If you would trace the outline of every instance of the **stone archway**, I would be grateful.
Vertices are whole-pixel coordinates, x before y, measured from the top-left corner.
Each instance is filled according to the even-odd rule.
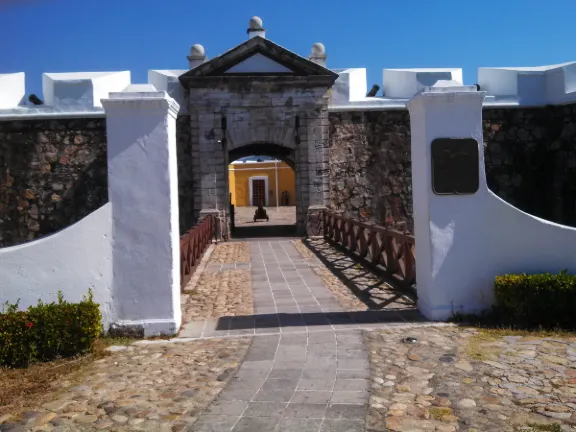
[[[261,146],[263,154],[272,154],[279,149],[289,155],[296,168],[296,178],[299,200],[297,223],[299,234],[306,234],[306,216],[310,209],[316,210],[329,205],[328,135],[329,131],[328,108],[329,90],[338,75],[320,65],[298,56],[262,37],[255,37],[228,52],[196,67],[179,77],[180,81],[187,90],[192,162],[192,174],[195,191],[194,208],[198,218],[207,213],[219,217],[223,228],[228,225],[228,190],[227,169],[230,153],[249,149],[253,146]],[[250,71],[249,59],[263,56],[282,67],[283,72]],[[239,64],[244,64],[239,73],[235,67]]]
[[[292,191],[295,203],[290,206],[295,206],[296,220],[296,231],[302,233],[306,229],[301,223],[306,220],[308,206],[302,196],[301,177],[300,164],[298,161],[299,152],[298,148],[293,148],[271,143],[254,143],[234,148],[228,151],[228,158],[227,163],[229,164],[245,157],[252,156],[266,156],[271,157],[287,164],[293,170],[294,176],[294,190]],[[266,205],[269,207],[269,213],[273,213],[279,209],[274,210],[279,192],[278,188],[272,192],[274,193],[274,200],[270,199]],[[227,182],[228,195],[230,195],[230,186]],[[270,182],[276,184],[277,179]],[[283,226],[285,221],[283,218],[281,223]]]

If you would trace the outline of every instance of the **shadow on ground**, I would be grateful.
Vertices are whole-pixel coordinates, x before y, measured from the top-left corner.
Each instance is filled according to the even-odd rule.
[[[382,310],[393,303],[403,303],[407,309],[416,309],[417,296],[412,292],[403,288],[392,278],[380,273],[377,274],[367,268],[357,259],[337,246],[329,243],[323,239],[318,240],[306,238],[301,241],[329,270],[335,276],[362,302],[371,310]],[[358,279],[371,279],[370,283],[359,288]],[[345,271],[354,269],[354,276],[349,276]],[[333,254],[334,250],[340,251],[338,255]]]
[[[296,225],[262,225],[262,224],[251,226],[248,223],[241,226],[236,226],[234,231],[231,234],[232,240],[254,238],[293,238],[297,237]]]
[[[401,324],[427,322],[416,310],[385,310],[383,311],[326,312],[298,313],[283,313],[240,316],[229,316],[218,318],[216,330],[243,330],[260,329],[268,331],[277,331],[281,328],[298,327],[315,327],[320,331],[325,325],[327,330],[333,326],[340,329],[355,328],[380,324],[400,323]]]

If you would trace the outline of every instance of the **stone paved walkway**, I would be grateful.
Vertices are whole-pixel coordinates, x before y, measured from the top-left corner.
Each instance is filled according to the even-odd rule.
[[[192,430],[197,432],[220,431],[303,431],[364,431],[369,397],[370,381],[370,367],[362,330],[398,326],[411,326],[405,316],[394,310],[370,311],[346,311],[312,268],[309,261],[302,256],[290,241],[281,241],[259,241],[250,243],[250,264],[254,310],[254,316],[232,317],[192,322],[186,325],[181,333],[181,337],[201,338],[243,335],[256,335],[239,371],[219,397],[194,425]],[[208,264],[207,271],[228,270],[239,263]],[[412,314],[413,321],[420,321],[419,315]]]
[[[198,432],[219,431],[297,431],[302,432],[315,431],[364,431],[370,381],[368,356],[362,335],[358,331],[337,333],[332,331],[303,334],[287,334],[256,337],[239,371],[217,400],[195,424],[193,430]]]
[[[405,325],[423,320],[416,311],[401,311],[389,309],[374,311],[345,311],[331,291],[327,289],[322,280],[314,271],[289,240],[283,241],[256,241],[250,243],[251,264],[241,263],[242,269],[250,265],[255,315],[191,321],[184,326],[180,334],[182,338],[197,338],[306,332],[382,328],[392,325]],[[207,270],[220,271],[238,268],[238,263],[223,264],[215,263],[208,265]]]

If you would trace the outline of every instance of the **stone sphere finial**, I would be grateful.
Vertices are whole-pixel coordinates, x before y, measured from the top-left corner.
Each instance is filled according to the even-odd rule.
[[[195,44],[191,47],[190,51],[190,55],[193,56],[204,56],[205,54],[205,50],[203,46],[199,44]]]
[[[249,24],[249,28],[255,30],[259,30],[263,28],[263,23],[261,18],[257,16],[252,16],[254,17],[250,18]]]
[[[312,54],[316,56],[325,54],[325,48],[324,44],[317,42],[312,47]]]

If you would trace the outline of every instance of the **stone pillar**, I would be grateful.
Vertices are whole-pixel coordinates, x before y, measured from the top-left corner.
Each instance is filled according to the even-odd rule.
[[[411,127],[412,182],[413,196],[418,308],[425,317],[434,320],[447,320],[456,312],[478,312],[490,304],[492,294],[487,290],[481,268],[477,251],[486,251],[484,229],[478,222],[483,197],[488,194],[484,172],[482,124],[482,105],[486,93],[477,91],[475,86],[462,86],[456,87],[432,87],[415,96],[408,104]],[[471,138],[475,141],[468,141],[470,152],[474,157],[466,159],[472,168],[468,172],[478,172],[478,189],[465,194],[437,194],[434,188],[438,183],[433,182],[433,175],[437,177],[443,172],[432,173],[432,142],[439,138]],[[460,157],[465,144],[462,140],[453,142],[459,150],[444,153],[452,157]],[[460,178],[458,170],[445,169],[444,174]]]
[[[227,148],[222,127],[222,114],[209,112],[209,110],[202,110],[198,109],[193,112],[191,119],[192,127],[198,131],[195,135],[197,142],[192,144],[192,153],[194,162],[193,175],[198,186],[195,192],[195,208],[199,209],[199,217],[208,214],[218,215],[219,224],[217,239],[221,239],[227,235],[226,225],[229,200],[227,184],[228,184]]]
[[[113,260],[113,289],[119,330],[140,333],[146,336],[175,334],[181,326],[179,224],[176,149],[176,118],[179,105],[165,93],[151,90],[146,91],[110,93],[109,98],[101,100],[106,112],[109,198],[112,208]]]
[[[328,148],[329,142],[329,126],[328,113],[326,109],[322,109],[316,117],[308,117],[306,120],[306,132],[305,150],[307,154],[305,179],[303,183],[308,182],[308,204],[306,222],[306,227],[308,235],[314,236],[319,235],[313,227],[314,223],[312,221],[316,220],[318,212],[326,210],[330,200]]]

